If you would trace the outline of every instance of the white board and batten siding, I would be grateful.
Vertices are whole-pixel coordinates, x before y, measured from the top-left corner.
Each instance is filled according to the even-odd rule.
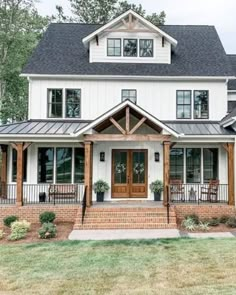
[[[128,80],[96,80],[60,79],[30,79],[30,86],[29,111],[29,119],[47,119],[47,89],[63,89],[65,94],[65,89],[70,88],[77,89],[81,89],[81,119],[86,120],[92,120],[106,112],[121,102],[121,89],[137,89],[137,104],[151,114],[161,120],[176,120],[176,90],[192,90],[192,96],[194,90],[209,90],[209,120],[221,120],[227,112],[227,87],[224,81],[189,81],[185,80],[175,81],[135,81],[126,79]]]

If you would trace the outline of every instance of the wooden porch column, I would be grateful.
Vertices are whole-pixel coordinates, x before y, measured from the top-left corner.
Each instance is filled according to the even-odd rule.
[[[23,170],[24,164],[23,147],[23,143],[18,143],[16,144],[17,150],[17,197],[16,202],[17,206],[22,206],[23,204]]]
[[[228,179],[228,191],[229,205],[230,205],[234,206],[235,204],[234,184],[234,148],[234,143],[228,143]]]
[[[3,198],[7,198],[7,155],[8,145],[1,145],[2,157],[1,175],[1,197]]]
[[[163,142],[163,152],[164,162],[163,160],[164,167],[163,172],[164,170],[163,181],[164,186],[163,195],[163,205],[165,206],[167,205],[167,201],[168,187],[169,183],[170,165],[170,148],[171,142],[167,141],[165,142]]]
[[[93,165],[93,143],[91,142],[85,142],[85,187],[87,187],[86,199],[86,203],[87,207],[90,207],[92,204],[92,183]]]

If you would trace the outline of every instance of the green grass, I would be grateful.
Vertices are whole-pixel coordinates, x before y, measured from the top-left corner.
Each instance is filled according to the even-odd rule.
[[[89,295],[97,294],[122,295],[137,294],[144,295],[148,294],[169,295],[184,294],[188,295],[205,294],[219,295],[236,294],[236,239],[221,239],[217,240],[211,239],[204,240],[178,239],[171,240],[129,241],[99,242],[57,242],[37,244],[5,245],[0,246],[0,294],[58,294],[68,294]]]

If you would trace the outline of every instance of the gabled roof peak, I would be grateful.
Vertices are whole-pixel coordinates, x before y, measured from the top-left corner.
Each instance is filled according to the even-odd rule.
[[[94,37],[100,34],[111,27],[114,26],[120,22],[128,17],[132,16],[137,20],[141,22],[145,25],[151,30],[156,33],[159,34],[167,39],[173,46],[177,46],[177,40],[176,40],[172,37],[153,24],[137,13],[131,9],[128,10],[122,14],[96,30],[87,36],[82,40],[85,45],[91,41]],[[130,18],[129,21],[130,22],[131,22]]]

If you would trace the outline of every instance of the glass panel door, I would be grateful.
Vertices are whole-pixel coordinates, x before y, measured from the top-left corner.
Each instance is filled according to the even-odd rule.
[[[139,152],[133,152],[132,161],[132,170],[133,174],[132,181],[134,184],[141,184],[145,183],[145,152],[141,151],[137,151]]]

